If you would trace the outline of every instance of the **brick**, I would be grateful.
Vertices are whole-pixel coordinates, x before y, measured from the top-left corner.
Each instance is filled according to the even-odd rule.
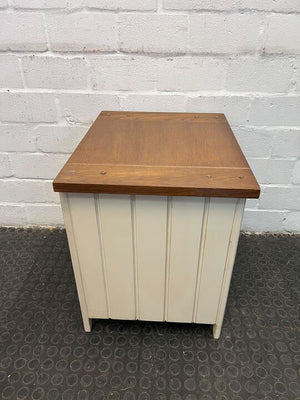
[[[246,199],[246,201],[245,208],[250,209],[257,209],[259,206],[259,199]]]
[[[16,124],[0,124],[0,151],[13,152],[17,152],[36,151],[36,139],[34,134],[30,125]]]
[[[117,49],[117,24],[116,15],[109,13],[90,13],[77,12],[69,14],[52,14],[47,16],[46,18],[51,49],[55,51],[74,51],[91,52],[104,51],[102,52],[112,51]]]
[[[22,154],[16,153],[11,155],[12,167],[14,172],[14,176],[18,178],[33,178],[50,179],[54,179],[57,174],[67,160],[69,156],[68,154],[62,155],[57,154],[55,155],[51,154],[51,156],[46,154],[32,154],[26,153]]]
[[[146,14],[139,13],[139,14],[129,13],[131,14],[126,14],[120,15],[119,27],[120,31],[120,46],[122,50],[127,52],[166,53],[185,53],[187,48],[188,16],[180,15]]]
[[[25,209],[22,205],[0,204],[0,225],[3,226],[21,226],[26,225],[27,221],[26,212],[25,214]]]
[[[91,72],[93,88],[99,90],[148,90],[155,89],[156,85],[156,76],[157,64],[155,59],[149,57],[139,56],[125,56],[119,55],[115,56],[101,56],[101,55],[91,59]]]
[[[49,200],[47,197],[45,184],[43,181],[33,180],[9,180],[5,181],[0,181],[0,192],[2,193],[1,197],[1,201],[13,203],[24,202],[32,203],[37,202],[48,202]]]
[[[86,126],[47,126],[41,125],[36,128],[34,132],[35,132],[37,139],[37,149],[42,152],[51,153],[72,153],[81,140],[88,129]]]
[[[250,103],[250,99],[248,97],[238,96],[205,96],[189,97],[187,105],[187,112],[197,112],[220,113],[224,113],[226,116],[230,124],[235,125],[245,124],[247,120],[247,116]]]
[[[9,51],[43,51],[47,50],[47,44],[45,32],[43,24],[43,17],[42,13],[35,13],[31,12],[21,13],[12,13],[0,12],[0,24],[1,28],[0,33],[0,50]]]
[[[290,212],[286,214],[286,217],[283,224],[285,230],[289,232],[294,232],[299,233],[300,231],[300,211],[295,211],[297,212]]]
[[[76,94],[63,94],[59,95],[59,99],[62,113],[63,117],[71,124],[76,123],[85,123],[90,124],[94,121],[101,111],[106,110],[115,111],[119,110],[119,102],[118,97],[114,95],[92,94]]]
[[[205,57],[176,57],[172,58],[168,58],[160,59],[158,62],[158,89],[165,91],[189,91],[222,89],[224,86],[226,67],[226,63],[220,59]]]
[[[276,187],[272,186],[268,187],[268,185],[264,190],[263,194],[260,200],[260,208],[278,210],[298,210],[300,202],[300,187],[286,186],[280,186]]]
[[[51,180],[49,181],[44,181],[44,187],[45,193],[47,197],[48,201],[48,203],[52,202],[55,203],[60,204],[60,199],[59,194],[58,192],[54,192],[53,187],[53,181]]]
[[[300,57],[295,57],[294,68],[294,74],[295,74],[292,80],[292,84],[294,87],[295,92],[300,92]]]
[[[300,129],[296,129],[284,130],[276,131],[273,136],[272,152],[272,156],[279,157],[299,157],[300,141]]]
[[[230,91],[241,91],[245,92],[249,91],[266,92],[287,92],[293,75],[293,63],[291,60],[284,58],[264,58],[242,57],[238,57],[237,59],[233,59],[229,64],[226,82],[226,89]]]
[[[255,98],[251,106],[250,111],[250,116],[249,120],[251,125],[270,126],[295,126],[300,125],[300,96],[289,96],[285,97],[277,97]]]
[[[75,58],[51,57],[37,57],[33,55],[22,59],[22,63],[26,85],[27,87],[36,88],[68,89],[74,89],[87,88],[87,70],[85,58],[73,57]]]
[[[202,1],[196,0],[163,0],[163,6],[165,9],[176,10],[231,10],[235,8],[239,5],[240,1],[238,0],[230,0],[232,1],[226,0],[217,1],[211,0],[200,0]]]
[[[176,95],[161,95],[130,95],[126,97],[121,99],[121,109],[127,111],[142,111],[165,112],[184,112],[185,107],[184,102],[184,96]]]
[[[0,103],[5,105],[5,107],[0,107],[0,120],[3,122],[55,122],[57,119],[57,113],[53,94],[39,93],[16,93],[2,92],[0,95]]]
[[[215,14],[190,15],[190,37],[189,41],[191,51],[198,53],[218,53],[222,54],[239,52],[240,53],[254,52],[259,48],[260,42],[260,31],[262,23],[262,17],[255,14],[225,14],[221,15]]]
[[[243,231],[262,232],[281,232],[283,228],[283,222],[285,218],[285,211],[277,211],[255,210],[248,210],[246,209],[244,213],[242,228]]]
[[[11,3],[14,8],[36,9],[40,8],[41,9],[52,9],[50,8],[57,9],[55,8],[62,9],[72,9],[81,7],[85,6],[85,0],[29,0],[31,1],[25,0],[11,0]]]
[[[19,66],[19,61],[17,57],[12,55],[0,55],[0,88],[22,88],[23,84],[20,65]]]
[[[238,140],[240,146],[246,157],[263,157],[268,158],[271,154],[273,139],[273,133],[265,130],[257,128],[233,127],[233,131],[237,140]]]
[[[63,224],[63,218],[60,205],[53,204],[49,205],[38,204],[34,205],[27,204],[25,207],[27,217],[27,221],[29,225],[59,226]]]
[[[139,10],[143,11],[156,10],[157,8],[157,0],[88,0],[86,4],[90,7],[97,8],[104,10]]]
[[[291,178],[293,169],[295,163],[293,160],[271,159],[258,159],[248,158],[248,161],[259,183],[264,184],[288,184]]]
[[[0,152],[0,177],[9,177],[13,175],[12,170],[11,163],[8,155],[6,154],[1,154]]]
[[[270,0],[263,0],[265,1],[257,0],[241,0],[239,1],[238,1],[240,10],[241,9],[246,9],[262,11],[288,12],[291,12],[300,11],[300,4],[298,0],[276,0],[278,1]]]
[[[300,161],[297,161],[295,164],[294,171],[293,169],[292,183],[296,184],[300,184]],[[300,204],[299,207],[300,209]],[[298,149],[299,151],[299,148]]]
[[[265,44],[265,51],[268,53],[275,53],[296,54],[300,54],[300,15],[280,15],[274,14],[269,17],[268,23],[267,36]]]
[[[281,0],[277,1],[271,0],[263,0],[265,1],[257,0],[220,0],[222,1],[204,0],[201,1],[197,0],[163,0],[163,6],[165,9],[180,10],[221,10],[219,11],[227,10],[229,11],[243,9],[251,10],[266,11],[287,12],[291,12],[300,11],[300,6],[298,0]]]

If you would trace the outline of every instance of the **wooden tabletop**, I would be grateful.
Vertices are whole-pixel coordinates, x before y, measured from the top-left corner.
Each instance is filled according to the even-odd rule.
[[[102,111],[99,116],[53,182],[54,191],[61,192],[107,193],[184,196],[259,198],[260,188],[233,134],[224,114],[118,112]]]

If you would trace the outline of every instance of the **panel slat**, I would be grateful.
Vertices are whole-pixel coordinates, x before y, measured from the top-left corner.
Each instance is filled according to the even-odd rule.
[[[216,322],[213,329],[213,335],[215,339],[218,339],[220,335],[224,316],[231,278],[237,248],[239,239],[241,225],[244,211],[245,199],[239,199],[237,201],[231,234],[230,243],[228,250],[225,269],[219,301],[219,304],[217,313]]]
[[[101,257],[101,251],[98,236],[97,215],[94,195],[90,194],[74,194],[68,194],[69,204],[73,228],[73,232],[75,239],[83,284],[87,306],[89,318],[97,317],[100,318],[106,318],[108,317],[105,293],[105,288],[103,272],[103,267]]]
[[[136,319],[135,302],[135,294],[134,275],[133,254],[131,208],[131,201],[130,196],[124,195],[99,195],[99,213],[101,224],[102,239],[103,241],[106,277],[107,281],[110,312],[110,318],[123,319]]]
[[[167,198],[158,196],[136,196],[135,203],[136,231],[136,248],[138,276],[138,297],[139,319],[144,320],[162,321],[164,316],[164,300],[165,278],[166,248],[167,208]]]
[[[171,236],[170,261],[169,286],[168,303],[168,312],[166,317],[167,321],[192,322],[194,301],[197,276],[202,223],[203,216],[204,202],[204,198],[174,197],[172,211]]]
[[[213,324],[215,323],[223,277],[226,259],[235,211],[236,203],[237,199],[211,198],[209,206],[206,232],[202,232],[205,236],[204,241],[203,258],[200,265],[200,284],[196,318],[195,322]]]

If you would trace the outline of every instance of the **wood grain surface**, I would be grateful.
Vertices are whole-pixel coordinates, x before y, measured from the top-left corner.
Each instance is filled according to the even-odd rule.
[[[259,186],[223,114],[165,113],[125,112],[106,112],[101,113],[54,181],[53,186],[56,192],[77,192],[189,196],[233,197],[258,198],[260,191]]]

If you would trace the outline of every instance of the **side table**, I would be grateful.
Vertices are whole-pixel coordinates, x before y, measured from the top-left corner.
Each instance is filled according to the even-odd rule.
[[[60,196],[85,331],[91,331],[91,320],[97,318],[205,323],[214,325],[213,334],[216,339],[220,335],[246,198],[259,198],[260,188],[223,114],[116,112],[103,111],[99,116],[54,181],[53,186]]]

